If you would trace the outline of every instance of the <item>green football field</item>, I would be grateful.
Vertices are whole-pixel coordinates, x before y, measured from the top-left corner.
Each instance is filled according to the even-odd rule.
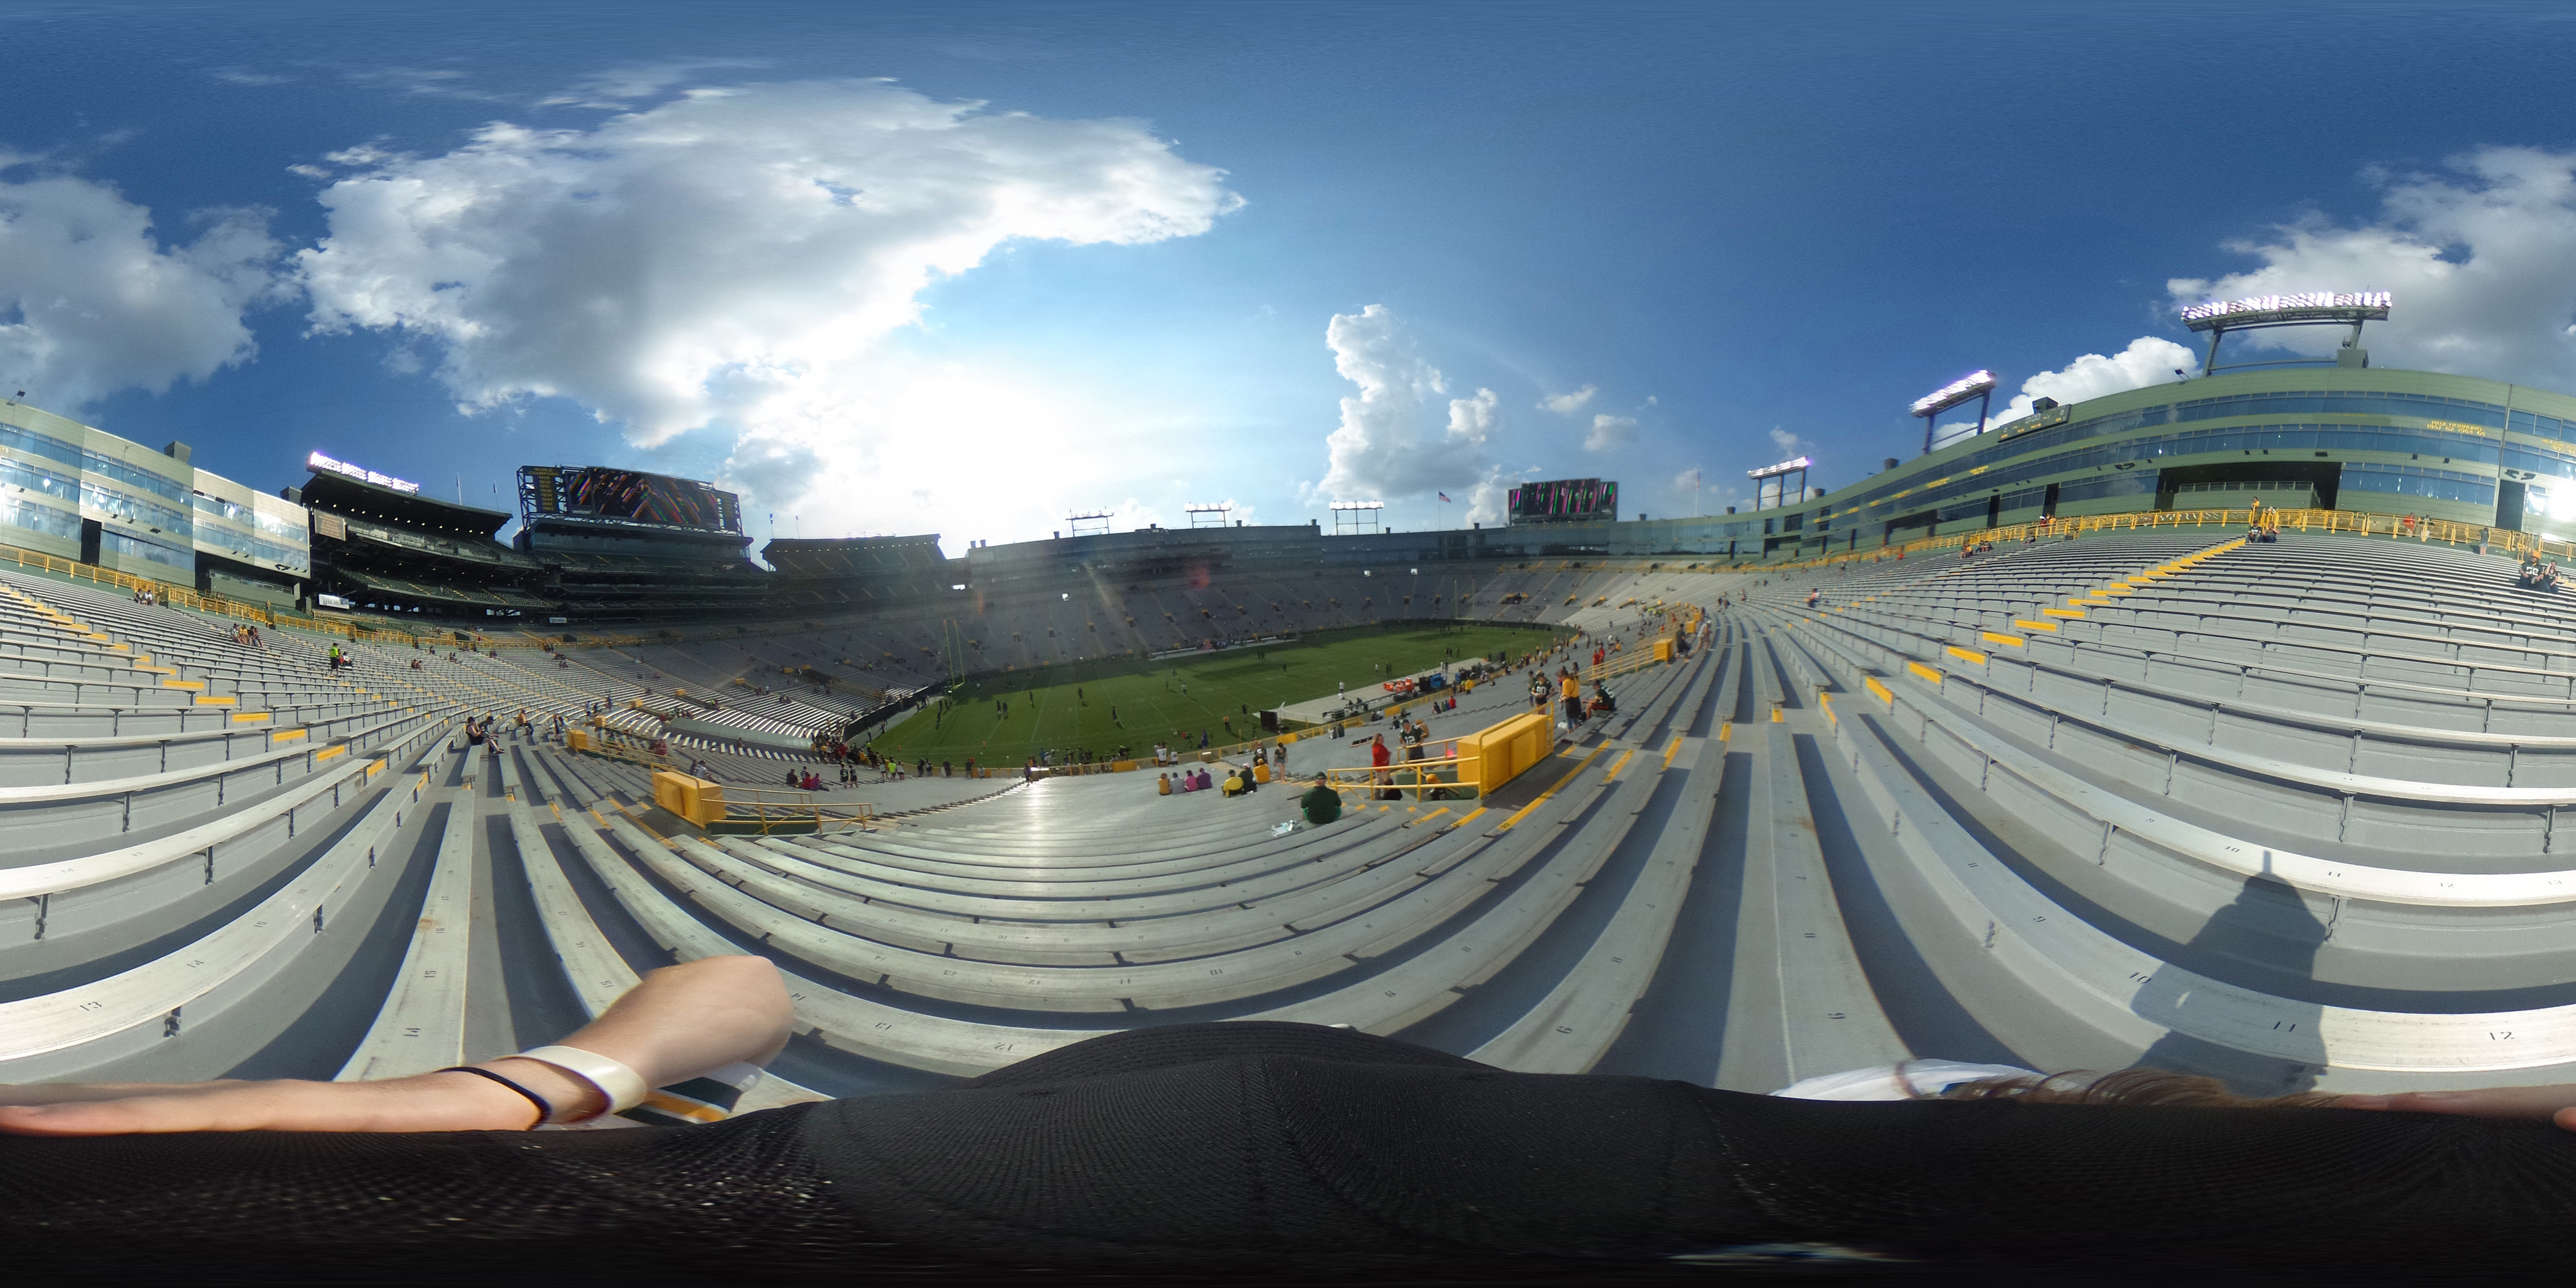
[[[1158,741],[1195,746],[1203,730],[1217,746],[1257,735],[1261,709],[1331,696],[1337,681],[1377,699],[1384,676],[1408,674],[1452,661],[1505,653],[1514,657],[1553,645],[1555,631],[1462,624],[1357,629],[1310,635],[1297,643],[1143,662],[1119,660],[1006,673],[971,682],[950,701],[919,711],[872,743],[879,752],[909,762],[975,759],[981,766],[1016,767],[1045,747],[1063,755],[1084,748],[1096,758],[1112,757],[1121,745],[1142,756]]]

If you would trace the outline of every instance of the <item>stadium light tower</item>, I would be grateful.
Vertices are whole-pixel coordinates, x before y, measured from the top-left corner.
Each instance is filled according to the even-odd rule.
[[[2232,301],[2211,301],[2181,309],[2180,318],[2190,330],[2210,333],[2210,344],[2203,375],[2215,373],[2221,341],[2227,331],[2315,325],[2350,325],[2351,331],[2333,360],[2340,366],[2368,367],[2367,351],[2359,345],[2364,322],[2389,318],[2392,297],[2388,291],[2348,293],[2321,292],[2253,297]],[[2235,367],[2306,364],[2323,359],[2298,359],[2237,363]]]
[[[1334,535],[1355,535],[1375,532],[1379,526],[1379,516],[1384,507],[1383,501],[1345,501],[1329,503],[1335,522]]]
[[[1924,453],[1933,451],[1936,419],[1939,414],[1972,399],[1980,401],[1980,411],[1976,433],[1983,434],[1987,425],[1991,394],[1997,383],[1996,377],[1988,370],[1977,370],[1911,403],[1910,414],[1925,421]]]
[[[1068,515],[1068,528],[1071,536],[1108,535],[1110,520],[1115,516],[1113,511],[1076,512]]]
[[[1229,526],[1232,503],[1189,504],[1184,507],[1190,528],[1213,527],[1223,528]]]
[[[1806,474],[1812,463],[1810,458],[1802,456],[1789,461],[1749,471],[1748,476],[1756,485],[1755,512],[1790,504],[1792,496],[1801,501],[1806,500]],[[1792,476],[1798,481],[1794,495],[1787,486]]]

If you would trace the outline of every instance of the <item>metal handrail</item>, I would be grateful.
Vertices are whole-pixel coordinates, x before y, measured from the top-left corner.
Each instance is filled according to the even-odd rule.
[[[1434,740],[1420,745],[1427,749],[1434,746],[1445,748],[1440,754],[1414,759],[1399,759],[1382,768],[1373,766],[1326,769],[1323,776],[1323,784],[1339,789],[1392,789],[1421,801],[1432,790],[1446,789],[1455,792],[1481,792],[1481,783],[1465,776],[1458,750],[1460,739]]]
[[[1782,563],[1740,563],[1718,571],[1790,571],[1857,562],[1872,562],[1955,549],[1987,541],[2002,543],[2044,537],[2102,532],[2210,526],[2323,532],[2440,542],[2453,546],[2485,544],[2499,553],[2576,556],[2576,543],[2482,525],[2423,517],[2312,508],[2265,508],[2138,512],[2053,519],[1921,539],[1903,544]]]

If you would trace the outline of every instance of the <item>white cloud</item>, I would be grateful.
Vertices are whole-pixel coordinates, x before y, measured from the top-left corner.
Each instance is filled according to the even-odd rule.
[[[319,166],[307,164],[297,164],[286,167],[287,172],[306,178],[316,180],[327,180],[334,177],[334,172]]]
[[[1781,427],[1776,426],[1767,433],[1778,449],[1787,457],[1793,458],[1802,453],[1802,448],[1806,441],[1796,434]]]
[[[1989,429],[2031,413],[2036,398],[2049,397],[2064,405],[2181,378],[2175,372],[2197,373],[2199,360],[2188,348],[2162,337],[2145,336],[2135,339],[2117,355],[2083,354],[2058,370],[2039,373],[2024,381],[2020,393],[1988,418]],[[1941,424],[1935,435],[1936,446],[1976,430],[1975,420]]]
[[[881,342],[918,319],[925,286],[971,269],[1014,238],[1135,245],[1201,233],[1239,204],[1214,168],[1187,162],[1135,120],[1054,120],[942,101],[878,81],[830,81],[703,89],[585,130],[542,131],[496,122],[448,154],[414,158],[361,144],[329,159],[366,170],[323,189],[329,236],[299,257],[317,333],[380,328],[424,342],[440,355],[435,376],[470,410],[552,395],[578,401],[646,449],[709,425],[735,438],[727,472],[768,506],[827,489],[860,514],[878,479],[925,442],[952,453],[963,434],[982,433],[979,469],[1029,485],[1023,492],[987,490],[980,515],[962,495],[946,513],[970,535],[1025,533],[1026,519],[997,523],[991,506],[1054,507],[1079,474],[1047,466],[1045,427],[1084,432],[1073,408],[1133,419],[1132,410],[1053,396],[1025,372],[962,370],[900,359]]]
[[[1626,444],[1632,440],[1637,423],[1636,418],[1606,414],[1595,414],[1584,442],[1584,450],[1599,452]]]
[[[294,78],[284,75],[254,72],[238,67],[211,69],[207,74],[216,79],[237,85],[257,87],[272,86],[291,82]]]
[[[1537,405],[1539,409],[1565,415],[1572,415],[1591,401],[1598,391],[1597,386],[1587,384],[1579,390],[1565,394],[1543,396]]]
[[[373,143],[365,143],[325,154],[324,159],[339,165],[353,167],[367,167],[398,160],[410,160],[408,154],[393,153],[378,147]]]
[[[1480,388],[1474,396],[1450,401],[1447,433],[1450,439],[1458,441],[1471,440],[1482,443],[1494,427],[1498,399],[1493,390]]]
[[[1488,388],[1447,403],[1445,430],[1436,435],[1425,431],[1425,416],[1436,396],[1447,392],[1443,374],[1420,355],[1411,336],[1385,306],[1371,303],[1356,314],[1336,314],[1327,326],[1326,340],[1341,375],[1359,386],[1359,396],[1340,399],[1341,425],[1326,439],[1330,465],[1318,491],[1329,499],[1379,500],[1416,495],[1482,475],[1486,471],[1485,447],[1495,423],[1498,396]]]
[[[383,68],[342,73],[345,80],[364,86],[389,89],[410,96],[447,98],[468,101],[501,101],[501,95],[470,88],[465,84],[466,73],[453,69]]]
[[[1470,523],[1501,523],[1505,521],[1510,483],[1499,466],[1490,467],[1469,493],[1465,520]]]
[[[2267,241],[2229,246],[2262,261],[2262,267],[2213,279],[2177,278],[2167,284],[2177,305],[2279,292],[2385,290],[2395,295],[2391,318],[2364,330],[2374,364],[2456,372],[2565,389],[2576,383],[2576,215],[2576,154],[2520,147],[2487,147],[2451,160],[2447,176],[2369,174],[2383,201],[2377,221],[2343,228],[2318,217],[2280,226]],[[2249,333],[2226,341],[2229,348],[2259,344],[2306,356],[2328,357],[2346,332],[2333,328],[2290,328]]]
[[[752,68],[763,64],[751,60],[712,58],[687,58],[622,66],[587,78],[575,84],[570,90],[538,101],[540,106],[577,106],[620,111],[639,99],[654,97],[709,70]]]
[[[0,373],[12,391],[24,387],[31,402],[67,413],[124,388],[162,392],[178,381],[198,380],[253,356],[256,348],[242,315],[271,291],[279,248],[266,233],[266,210],[214,210],[196,215],[197,236],[186,244],[166,243],[156,234],[151,213],[106,185],[66,175],[39,175],[20,182],[0,182],[0,319]],[[0,172],[29,164],[24,157],[0,155]]]

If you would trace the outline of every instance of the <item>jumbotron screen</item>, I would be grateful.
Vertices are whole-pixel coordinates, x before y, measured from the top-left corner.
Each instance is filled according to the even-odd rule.
[[[1507,505],[1508,520],[1513,523],[1616,521],[1618,511],[1617,482],[1593,478],[1525,483],[1509,490]]]
[[[697,481],[609,467],[567,467],[525,466],[518,471],[525,518],[557,517],[694,530],[738,533],[742,530],[738,496]]]

